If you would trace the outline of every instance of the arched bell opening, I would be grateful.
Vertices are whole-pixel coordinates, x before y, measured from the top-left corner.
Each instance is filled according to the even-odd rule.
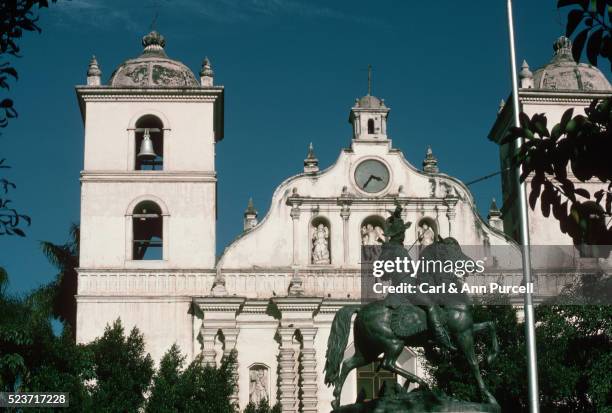
[[[157,117],[153,115],[145,115],[136,122],[135,135],[135,170],[163,170],[164,150],[164,127],[162,121]]]
[[[132,215],[132,260],[163,260],[163,217],[161,208],[154,201],[141,201],[134,209]]]

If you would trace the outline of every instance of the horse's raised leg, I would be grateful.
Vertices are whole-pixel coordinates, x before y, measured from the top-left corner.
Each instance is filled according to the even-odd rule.
[[[478,332],[487,328],[491,337],[492,350],[487,357],[487,363],[490,364],[497,357],[499,350],[499,345],[494,323],[490,321],[479,323],[473,325],[473,331]]]
[[[337,409],[340,405],[340,398],[343,385],[350,371],[354,369],[366,365],[371,361],[365,359],[356,346],[355,350],[355,354],[350,358],[346,360],[342,363],[341,371],[335,384],[333,393],[334,399],[332,402],[332,408]]]
[[[466,358],[476,380],[483,399],[485,402],[496,405],[498,404],[494,396],[488,391],[480,373],[478,362],[474,350],[473,329],[468,329],[457,336],[459,346]]]
[[[406,379],[405,388],[411,382],[417,383],[425,388],[429,387],[426,382],[414,374],[396,365],[397,360],[401,354],[404,348],[404,342],[398,341],[387,348],[383,355],[383,359],[380,366],[386,370],[398,374]]]

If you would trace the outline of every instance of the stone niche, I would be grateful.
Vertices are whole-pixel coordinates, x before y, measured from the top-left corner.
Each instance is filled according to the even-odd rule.
[[[310,246],[311,264],[316,265],[327,265],[331,264],[331,226],[329,220],[322,216],[319,216],[314,218],[311,222],[310,236],[311,242]]]
[[[256,405],[257,405],[264,399],[270,400],[270,378],[269,369],[266,365],[259,363],[249,366],[249,401]]]

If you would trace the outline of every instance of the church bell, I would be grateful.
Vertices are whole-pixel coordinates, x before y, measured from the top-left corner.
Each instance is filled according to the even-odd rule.
[[[150,138],[150,134],[149,129],[145,129],[143,139],[141,143],[140,150],[137,156],[138,158],[147,159],[153,159],[157,157],[156,153],[155,153],[152,140]]]

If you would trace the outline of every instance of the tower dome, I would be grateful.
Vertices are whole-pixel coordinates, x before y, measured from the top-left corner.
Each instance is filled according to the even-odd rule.
[[[144,49],[141,55],[136,58],[127,60],[120,65],[112,74],[109,82],[110,86],[123,87],[198,87],[199,83],[190,69],[182,63],[169,58],[164,51],[165,41],[164,37],[156,31],[152,31],[143,37],[142,42]]]
[[[562,36],[555,41],[553,45],[554,55],[549,63],[536,71],[533,76],[534,89],[577,91],[608,91],[612,90],[610,83],[599,69],[591,65],[583,63],[577,63],[572,56],[572,43],[569,38]]]

